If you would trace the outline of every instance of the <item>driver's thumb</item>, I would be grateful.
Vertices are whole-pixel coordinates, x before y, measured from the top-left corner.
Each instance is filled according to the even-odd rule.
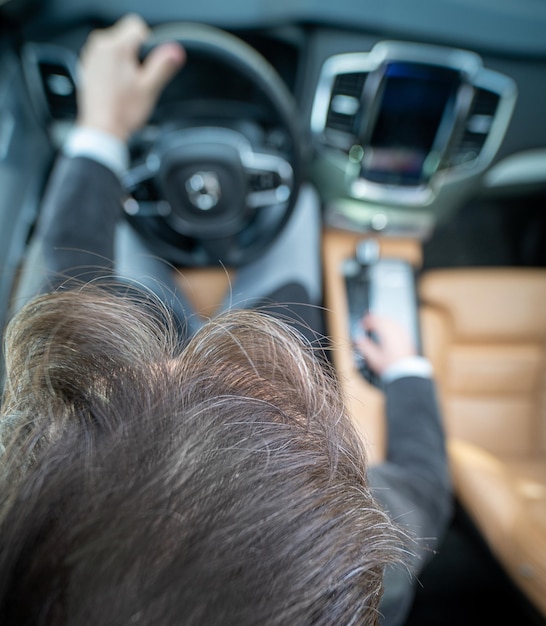
[[[184,48],[179,44],[173,42],[160,45],[152,50],[147,56],[143,64],[141,77],[143,89],[154,98],[158,96],[161,91],[169,81],[183,65],[186,59],[186,54]]]

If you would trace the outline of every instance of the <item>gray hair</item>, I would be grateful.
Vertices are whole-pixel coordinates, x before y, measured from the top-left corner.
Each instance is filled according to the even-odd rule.
[[[166,309],[146,299],[138,303],[88,287],[39,297],[20,310],[7,329],[5,342],[7,377],[0,426],[4,451],[0,466],[0,618],[1,624],[154,624],[321,625],[378,624],[384,567],[403,560],[406,539],[373,498],[367,480],[365,454],[346,412],[333,373],[290,326],[259,312],[233,311],[213,320],[181,347]]]

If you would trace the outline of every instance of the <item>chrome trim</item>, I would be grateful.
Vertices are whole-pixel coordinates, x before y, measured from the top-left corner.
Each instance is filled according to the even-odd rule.
[[[494,165],[485,175],[484,182],[487,187],[494,188],[515,185],[523,185],[542,184],[546,182],[546,149],[535,149],[517,153],[509,156]]]
[[[290,164],[283,158],[275,155],[263,153],[256,153],[251,149],[248,151],[241,152],[241,162],[249,174],[270,173],[276,174],[280,178],[280,183],[272,188],[248,193],[246,199],[247,205],[253,209],[280,204],[286,202],[289,198],[293,183],[293,170]]]
[[[372,53],[348,53],[333,56],[327,59],[324,63],[321,72],[320,78],[316,89],[314,102],[311,114],[311,129],[314,134],[318,134],[323,132],[325,128],[333,85],[336,77],[341,74],[358,73],[369,73],[378,67],[373,57]]]
[[[514,110],[517,98],[517,87],[515,82],[509,77],[494,71],[485,68],[481,68],[473,83],[474,87],[484,89],[496,94],[500,97],[496,113],[491,119],[491,125],[484,144],[477,160],[476,167],[482,170],[492,161],[501,144],[507,129]]]
[[[392,204],[399,205],[422,206],[428,205],[433,199],[435,195],[434,191],[429,185],[423,185],[408,187],[389,185],[385,185],[367,180],[362,178],[357,178],[350,183],[349,189],[352,197],[356,199],[365,200],[373,202],[384,202],[387,195]]]
[[[321,145],[320,149],[338,153],[348,153],[358,142],[358,136],[336,129],[329,129],[326,125],[331,105],[332,92],[337,76],[351,73],[365,73],[369,75],[364,84],[360,102],[368,101],[367,111],[376,107],[377,89],[381,76],[381,68],[386,62],[393,61],[423,63],[436,67],[442,67],[458,71],[461,76],[461,85],[456,97],[456,108],[459,112],[459,118],[449,127],[440,128],[438,132],[444,136],[446,146],[457,124],[473,124],[474,128],[487,130],[487,136],[478,156],[470,161],[445,168],[432,174],[427,183],[414,186],[391,185],[368,181],[360,175],[359,168],[352,167],[348,154],[346,172],[353,171],[353,177],[346,175],[346,187],[347,197],[362,201],[369,201],[384,205],[386,211],[397,206],[422,207],[432,204],[445,183],[473,177],[483,171],[491,162],[502,142],[517,100],[517,86],[511,78],[484,67],[480,56],[471,51],[416,43],[384,41],[378,43],[368,52],[345,53],[332,56],[324,62],[317,86],[310,119],[311,130],[315,138]],[[465,119],[462,115],[468,115],[473,88],[485,89],[499,96],[499,103],[494,116],[476,116]],[[356,111],[344,101],[343,94],[339,94],[342,105],[335,110],[339,114],[355,115]],[[351,93],[351,101],[355,99]]]
[[[324,62],[315,95],[311,116],[311,131],[316,134],[324,132],[326,122],[329,109],[331,92],[336,77],[341,74],[358,73],[371,73],[377,70],[387,61],[400,61],[422,63],[454,69],[469,77],[475,76],[482,64],[481,59],[477,54],[469,51],[422,44],[388,41],[384,41],[376,44],[370,52],[350,53],[344,53],[332,56]]]
[[[433,213],[420,210],[409,211],[402,209],[390,209],[374,203],[347,199],[334,199],[325,206],[325,221],[326,225],[336,228],[357,232],[367,233],[372,232],[380,233],[382,237],[410,237],[420,240],[426,240],[432,233],[435,223],[435,217]]]

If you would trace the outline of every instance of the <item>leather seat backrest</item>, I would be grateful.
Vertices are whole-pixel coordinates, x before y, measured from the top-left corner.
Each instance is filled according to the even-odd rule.
[[[420,283],[424,351],[432,361],[437,375],[448,437],[466,440],[503,457],[530,457],[546,453],[546,270],[539,269],[469,268],[435,270],[423,276]]]

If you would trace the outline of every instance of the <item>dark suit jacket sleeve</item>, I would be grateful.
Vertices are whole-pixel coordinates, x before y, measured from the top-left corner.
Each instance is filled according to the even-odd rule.
[[[46,291],[72,278],[87,282],[111,274],[113,269],[115,227],[121,213],[123,190],[120,181],[112,171],[95,161],[83,157],[69,158],[60,157],[57,162],[48,183],[37,228],[36,238],[40,247],[42,285],[39,291]]]
[[[384,624],[389,626],[403,623],[411,606],[417,577],[440,544],[448,527],[452,511],[452,496],[444,434],[434,383],[431,379],[405,376],[386,385],[387,453],[385,462],[371,468],[369,474],[371,486],[376,496],[391,517],[410,532],[417,540],[409,549],[415,553],[408,563],[410,573],[402,568],[388,570],[385,579],[385,592],[381,607],[384,616]]]

